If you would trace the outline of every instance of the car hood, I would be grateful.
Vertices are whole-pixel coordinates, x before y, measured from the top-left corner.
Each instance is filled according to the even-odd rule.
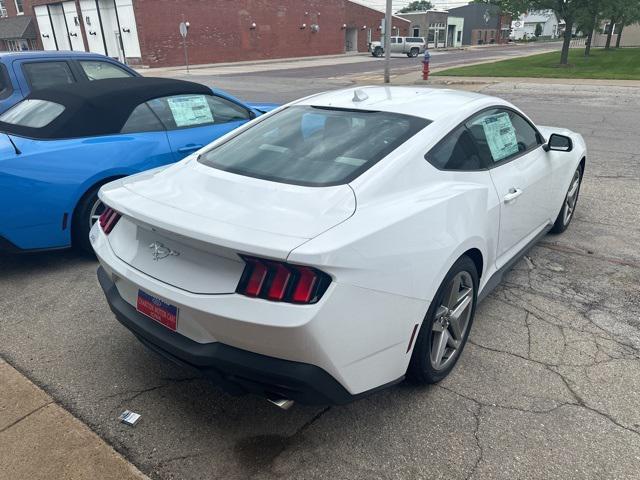
[[[285,184],[252,178],[226,172],[200,164],[193,158],[168,167],[154,170],[112,182],[101,189],[100,197],[106,204],[137,221],[166,230],[175,234],[253,254],[285,259],[293,249],[347,219],[355,212],[356,202],[353,190],[347,185],[317,188]]]

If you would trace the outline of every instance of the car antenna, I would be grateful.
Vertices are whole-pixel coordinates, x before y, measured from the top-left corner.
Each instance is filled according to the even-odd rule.
[[[354,95],[352,99],[352,102],[357,103],[357,102],[361,102],[366,100],[369,98],[365,91],[361,89],[355,89],[354,91]]]
[[[22,153],[19,148],[18,148],[9,134],[5,133],[5,134],[14,148],[16,154],[19,155]]]

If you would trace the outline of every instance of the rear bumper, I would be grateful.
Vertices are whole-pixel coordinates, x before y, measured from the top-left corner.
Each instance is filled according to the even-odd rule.
[[[371,393],[387,385],[354,395],[350,393],[326,371],[314,365],[276,358],[247,351],[217,342],[202,344],[189,339],[185,336],[168,329],[142,314],[121,297],[114,283],[104,269],[100,267],[97,273],[99,282],[106,296],[109,305],[119,322],[131,331],[145,346],[180,365],[195,369],[218,384],[226,391],[234,395],[252,393],[271,398],[284,398],[294,400],[303,404],[344,404]]]

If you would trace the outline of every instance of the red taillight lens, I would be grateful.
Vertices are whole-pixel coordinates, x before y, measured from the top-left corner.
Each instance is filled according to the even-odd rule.
[[[292,301],[298,303],[309,303],[310,299],[312,298],[318,278],[314,271],[307,267],[299,267],[300,276],[296,286],[292,294]]]
[[[251,265],[251,273],[247,282],[245,289],[245,294],[249,296],[258,297],[261,291],[268,273],[266,265],[265,265],[258,261],[253,260],[246,265]]]
[[[99,218],[99,223],[105,234],[109,234],[113,229],[121,217],[121,214],[109,207],[106,208]]]
[[[331,282],[331,278],[325,273],[311,267],[301,266],[286,263],[243,256],[246,266],[236,291],[241,294],[253,297],[258,297],[274,301],[305,304],[315,303],[321,298]]]

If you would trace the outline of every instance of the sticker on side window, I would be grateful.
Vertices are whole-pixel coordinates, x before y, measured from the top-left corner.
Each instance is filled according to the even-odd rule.
[[[495,163],[518,152],[518,145],[515,130],[508,113],[504,112],[500,113],[482,118],[482,124],[489,148]]]
[[[169,97],[167,100],[175,122],[177,127],[185,127],[202,124],[213,123],[214,120],[212,112],[204,95],[189,95],[185,96]]]

